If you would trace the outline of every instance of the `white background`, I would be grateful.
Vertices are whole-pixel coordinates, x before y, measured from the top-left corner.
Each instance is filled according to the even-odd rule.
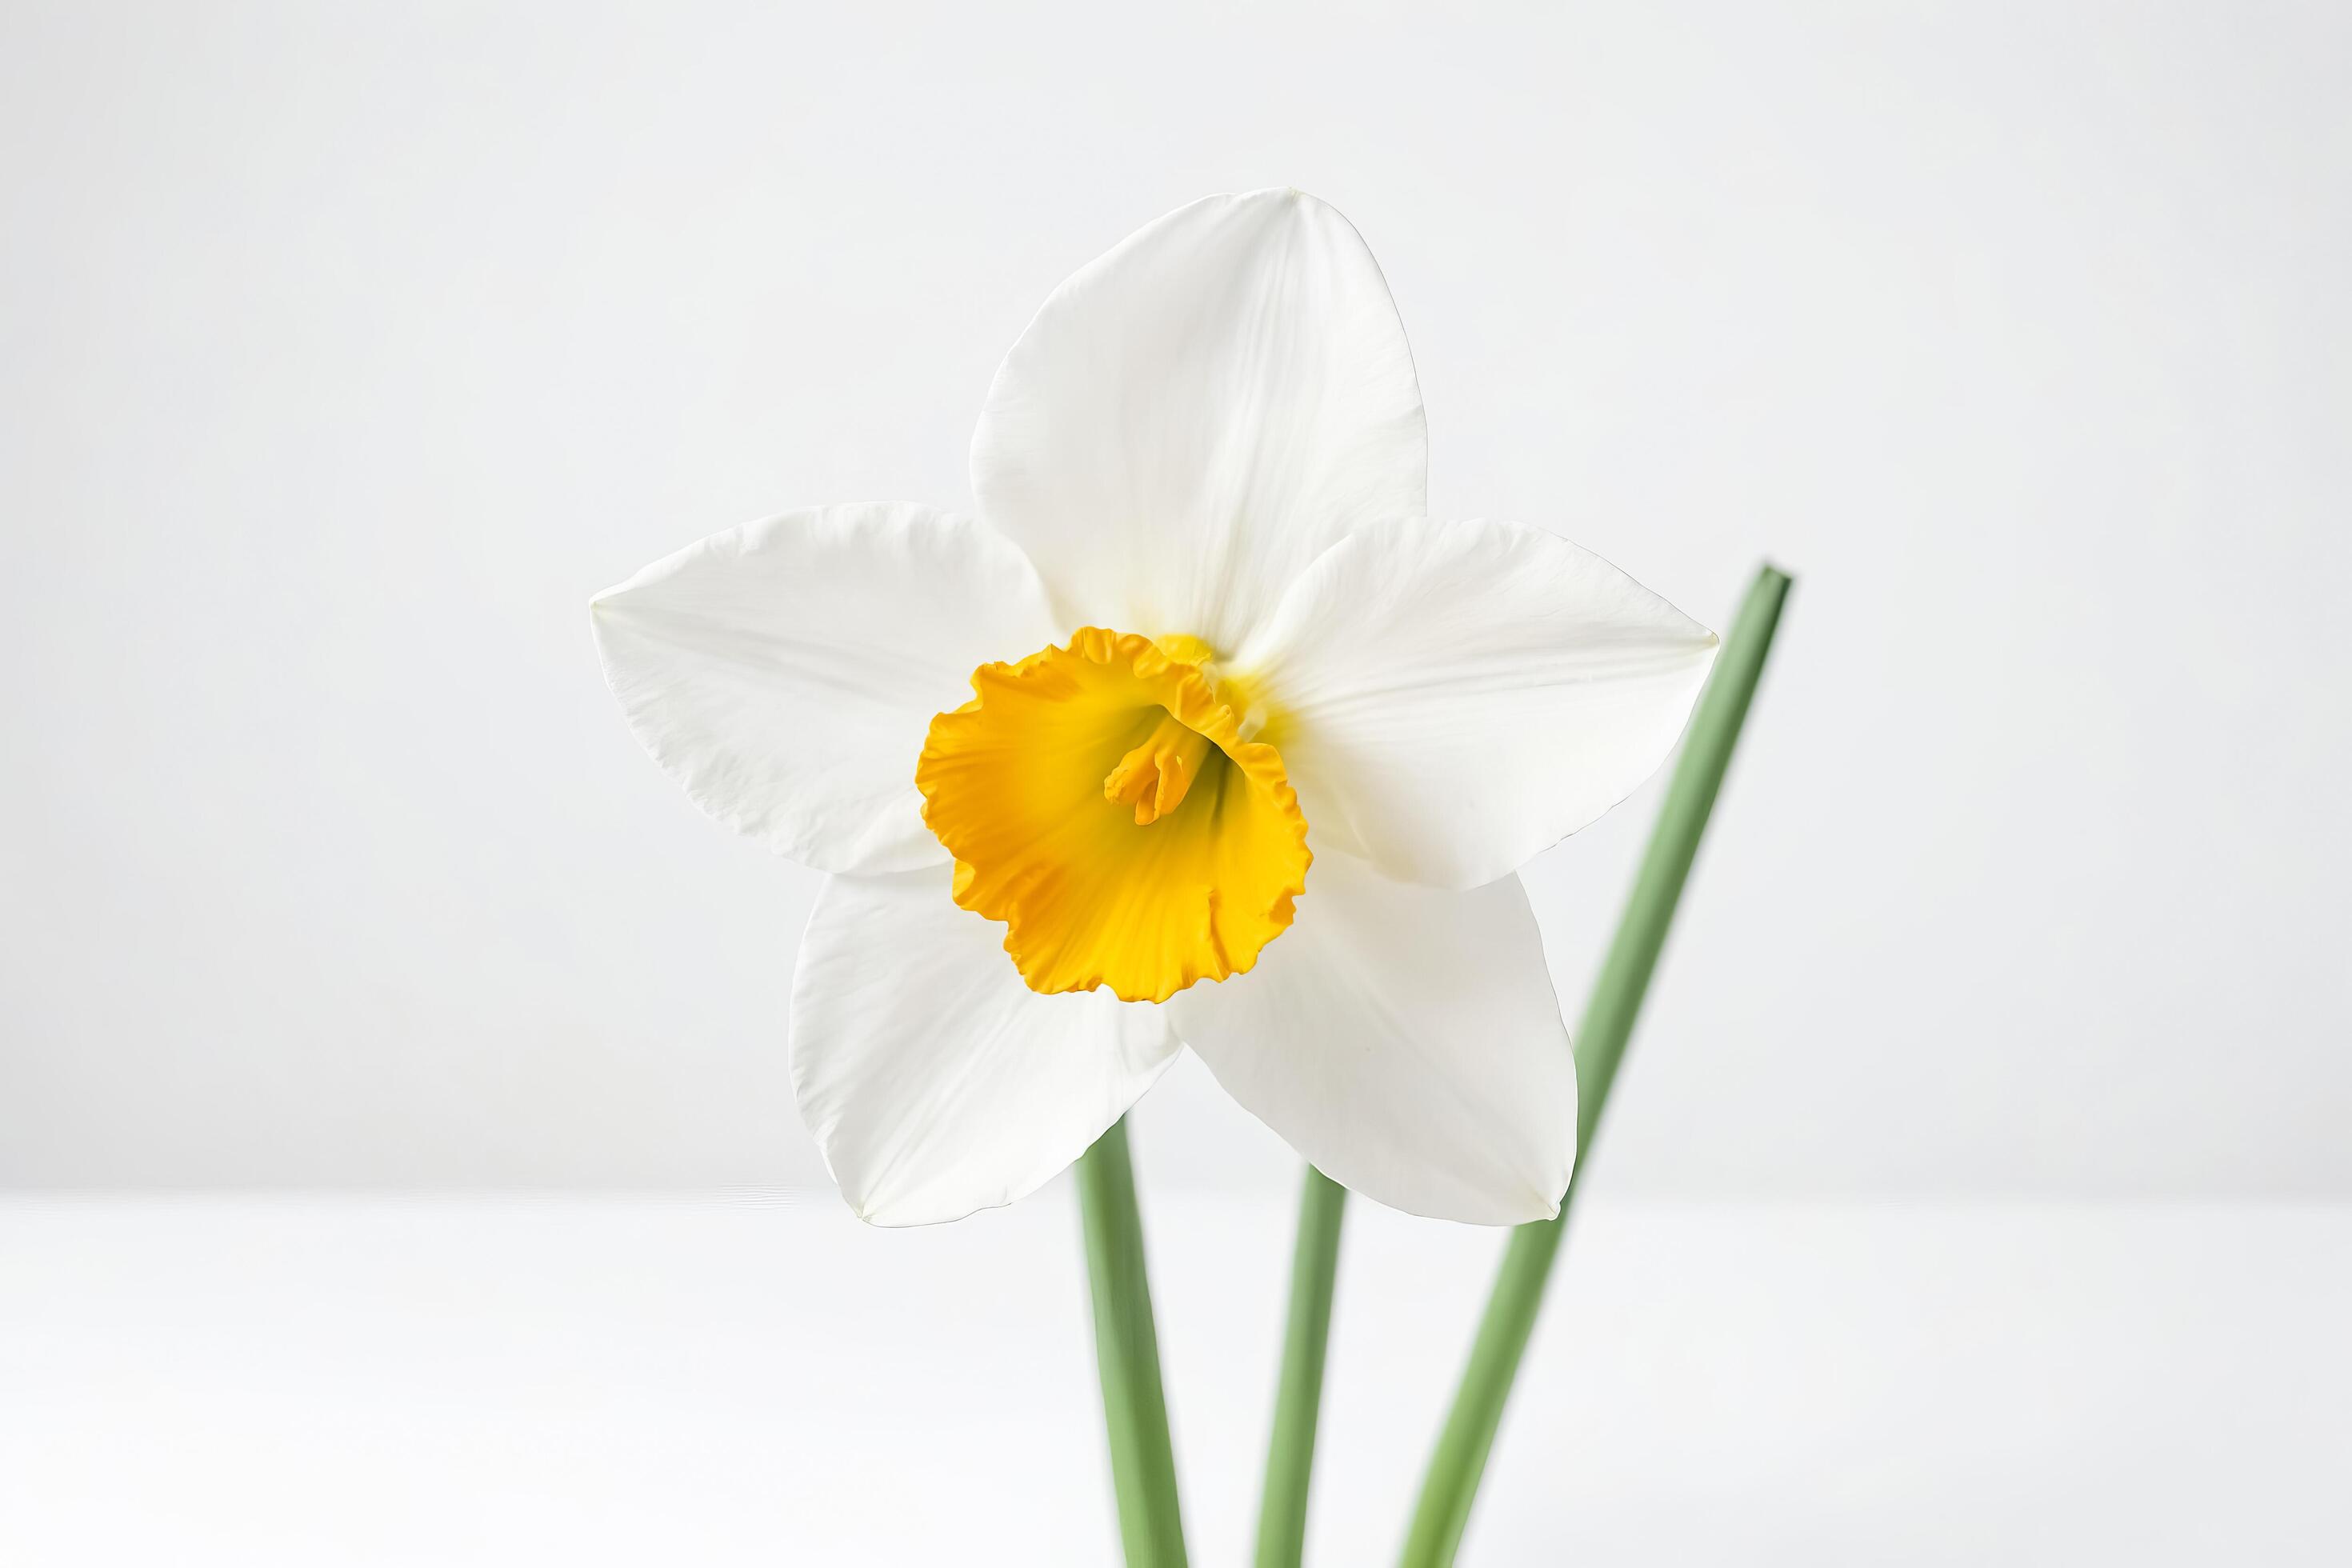
[[[2345,803],[2352,403],[2352,12],[2283,5],[1357,8],[314,5],[9,5],[0,24],[0,1180],[14,1185],[799,1185],[823,1178],[788,1097],[782,999],[814,879],[709,826],[633,746],[594,668],[588,595],[697,536],[789,505],[866,497],[968,505],[965,442],[996,360],[1063,275],[1159,213],[1210,191],[1296,183],[1347,211],[1386,267],[1418,358],[1432,425],[1434,509],[1556,527],[1717,626],[1766,553],[1801,576],[1782,641],[1612,1115],[1603,1180],[1628,1194],[2302,1195],[2352,1191]],[[1290,1156],[1189,1070],[1148,1102],[1137,1135],[1153,1181],[1286,1192]],[[1562,995],[1574,1016],[1655,794],[1541,861],[1532,878]]]
[[[0,1561],[45,1568],[512,1568],[516,1565],[1105,1568],[1117,1548],[1071,1204],[1053,1190],[1011,1209],[918,1232],[865,1228],[827,1194],[758,1202],[610,1195],[0,1199]],[[2352,1212],[2342,1205],[1732,1203],[1608,1198],[1581,1208],[1464,1542],[1463,1568],[1661,1565],[2340,1568],[2351,1557]],[[1317,1568],[1391,1563],[1486,1281],[1496,1237],[1353,1203],[1347,1213],[1307,1544]],[[1153,1281],[1192,1560],[1202,1568],[1247,1563],[1274,1379],[1290,1215],[1250,1195],[1159,1191],[1150,1195]]]

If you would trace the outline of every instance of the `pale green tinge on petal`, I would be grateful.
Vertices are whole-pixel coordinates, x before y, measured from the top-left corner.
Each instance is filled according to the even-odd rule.
[[[972,478],[982,518],[1020,542],[1037,563],[1065,627],[1098,623],[1154,637],[1191,634],[1230,654],[1273,608],[1284,587],[1307,563],[1355,527],[1425,512],[1426,431],[1410,352],[1387,286],[1360,237],[1334,208],[1294,190],[1201,200],[1150,225],[1073,276],[1052,295],[1006,359],[990,391],[972,445]]]
[[[804,510],[720,532],[658,562],[593,602],[593,620],[607,679],[639,740],[708,813],[793,858],[828,871],[884,872],[945,862],[948,856],[922,823],[913,772],[930,718],[968,700],[975,667],[1051,641],[1052,625],[1036,575],[1018,547],[971,520],[910,504],[860,503]]]
[[[1381,1203],[1421,1215],[1505,1226],[1551,1217],[1567,1185],[1575,1157],[1576,1088],[1571,1055],[1530,906],[1516,877],[1464,893],[1397,883],[1352,856],[1319,854],[1292,930],[1266,948],[1255,972],[1233,984],[1196,986],[1169,1003],[1180,1033],[1232,1096],[1332,1179]]]
[[[1510,523],[1417,521],[1367,530],[1340,543],[1299,576],[1267,626],[1232,663],[1276,717],[1264,737],[1279,748],[1318,839],[1361,853],[1392,875],[1437,887],[1471,888],[1506,875],[1620,802],[1663,763],[1681,732],[1715,657],[1716,636],[1600,557],[1541,531]]]
[[[950,1220],[1022,1198],[1072,1163],[1150,1086],[1180,1048],[1162,1009],[1096,992],[1047,995],[1029,990],[1002,948],[1002,927],[954,905],[946,867],[886,878],[833,877],[821,892],[802,945],[791,1001],[792,1074],[799,1109],[852,1209],[873,1224],[901,1226]]]

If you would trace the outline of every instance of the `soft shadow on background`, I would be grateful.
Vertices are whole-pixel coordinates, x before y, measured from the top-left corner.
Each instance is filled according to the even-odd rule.
[[[2314,1301],[2352,1302],[2340,1217],[2310,1233],[2100,1207],[2352,1197],[2346,584],[2352,580],[2352,11],[2284,4],[1322,8],[10,5],[0,15],[0,1184],[19,1189],[821,1188],[786,1077],[784,989],[815,879],[702,819],[626,736],[589,646],[588,595],[703,533],[803,503],[889,497],[969,508],[966,443],[995,363],[1057,280],[1142,222],[1207,192],[1297,184],[1346,211],[1385,266],[1420,364],[1440,515],[1507,517],[1562,531],[1717,626],[1761,555],[1798,572],[1799,592],[1611,1115],[1593,1247],[1562,1272],[1602,1293],[1579,1321],[1633,1358],[1541,1363],[1495,1482],[1534,1543],[1545,1534],[1542,1456],[1627,1456],[1601,1535],[1627,1550],[1708,1516],[1664,1477],[1740,1476],[1715,1499],[1814,1559],[1841,1529],[1861,1562],[1943,1526],[1936,1485],[1998,1496],[2052,1549],[2193,1541],[2176,1528],[2084,1535],[2152,1483],[2187,1507],[2198,1450],[2134,1468],[2132,1438],[2183,1422],[2283,1446],[2229,1477],[2309,1501],[2317,1407],[2245,1404],[2255,1373],[2200,1348],[2318,1333]],[[1213,1540],[1239,1541],[1255,1460],[1295,1160],[1187,1063],[1137,1113],[1139,1151],[1175,1257],[1245,1274],[1170,1285],[1171,1378]],[[823,1297],[796,1247],[852,1285],[806,1333],[872,1331],[887,1281],[936,1310],[1001,1289],[1052,1297],[1049,1430],[1072,1456],[1044,1495],[1095,1494],[1088,1402],[1062,1197],[962,1235],[879,1242],[838,1216],[707,1236],[698,1295],[560,1341],[546,1383],[461,1335],[517,1404],[616,1373],[604,1347],[705,1332],[704,1308]],[[1495,1238],[1369,1219],[1362,1315],[1334,1342],[1334,1400],[1383,1522],[1415,1469]],[[26,1208],[17,1322],[97,1323],[39,1386],[77,1409],[111,1360],[107,1293],[157,1262],[135,1208],[68,1245],[69,1203]],[[1535,868],[1535,902],[1572,1017],[1655,805],[1654,788]],[[465,1279],[572,1234],[490,1219],[394,1248]],[[1748,1289],[1795,1337],[1679,1339],[1643,1302]],[[834,1429],[824,1464],[918,1438],[794,1414],[827,1394],[751,1379],[782,1448]],[[235,1220],[192,1255],[268,1291],[315,1244]],[[1802,1215],[1707,1230],[1727,1199],[1864,1216],[1823,1241]],[[646,1420],[733,1431],[719,1378]],[[941,1373],[982,1447],[1003,1401]],[[225,1362],[202,1319],[155,1373]],[[1420,1256],[1467,1271],[1425,1310],[1412,1302]],[[626,1402],[514,1440],[580,1443]],[[1703,1557],[1756,1543],[1735,1530],[1675,1538]],[[970,1507],[1036,1502],[991,1470]],[[1937,1535],[1957,1562],[2015,1534]],[[2159,1299],[2177,1318],[2118,1325],[2128,1302]],[[464,1289],[429,1309],[487,1323]]]

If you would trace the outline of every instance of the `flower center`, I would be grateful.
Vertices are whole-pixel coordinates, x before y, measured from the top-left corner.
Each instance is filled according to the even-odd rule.
[[[1209,739],[1170,715],[1159,721],[1148,741],[1128,752],[1103,782],[1106,799],[1134,807],[1134,823],[1139,826],[1150,826],[1181,804],[1211,748]]]
[[[1005,947],[1031,988],[1046,993],[1108,987],[1123,999],[1160,1001],[1200,980],[1220,980],[1252,968],[1262,948],[1288,927],[1310,860],[1305,819],[1274,747],[1242,738],[1243,723],[1210,673],[1208,647],[1189,637],[1160,640],[1087,627],[1064,646],[974,671],[974,700],[933,721],[915,773],[927,823],[956,858],[957,903],[1008,925]]]

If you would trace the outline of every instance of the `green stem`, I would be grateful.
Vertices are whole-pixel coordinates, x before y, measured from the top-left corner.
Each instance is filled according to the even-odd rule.
[[[1580,1095],[1577,1175],[1586,1169],[1599,1123],[1756,689],[1791,580],[1769,565],[1759,569],[1693,722],[1612,944],[1595,984],[1574,1047]],[[1544,1289],[1561,1243],[1573,1183],[1557,1219],[1518,1226],[1510,1239],[1453,1405],[1432,1458],[1402,1558],[1404,1568],[1445,1568],[1453,1563],[1507,1400],[1538,1314]]]
[[[1301,1195],[1289,1306],[1272,1435],[1266,1464],[1255,1559],[1256,1568],[1296,1568],[1301,1561],[1346,1190],[1310,1165],[1307,1170]]]
[[[1124,1553],[1128,1568],[1184,1568],[1186,1554],[1138,1205],[1124,1119],[1103,1134],[1076,1164],[1099,1374]]]

